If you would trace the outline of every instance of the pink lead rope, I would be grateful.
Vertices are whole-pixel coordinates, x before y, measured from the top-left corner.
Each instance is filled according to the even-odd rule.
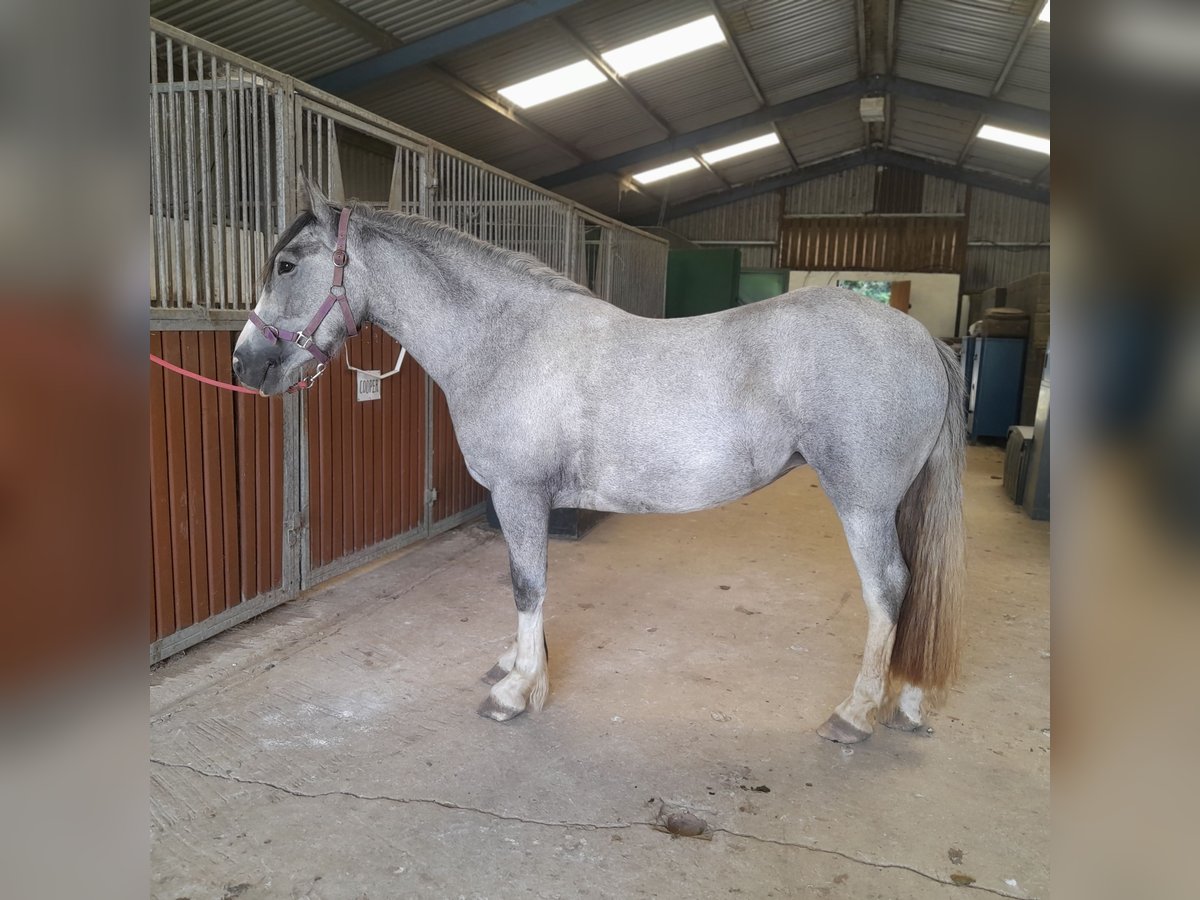
[[[218,388],[249,394],[256,396],[261,396],[257,390],[252,389],[229,383],[218,381],[190,371],[175,365],[153,354],[149,354],[150,360],[162,367],[181,375]]]

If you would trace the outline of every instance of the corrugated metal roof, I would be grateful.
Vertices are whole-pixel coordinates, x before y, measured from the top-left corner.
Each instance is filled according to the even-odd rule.
[[[897,22],[896,71],[900,76],[984,95],[989,95],[1037,0],[905,0],[900,6]]]
[[[722,178],[734,185],[752,182],[789,170],[792,166],[790,157],[781,144],[717,163],[712,166]]]
[[[441,59],[439,63],[478,89],[494,96],[500,89],[521,81],[548,73],[558,68],[581,61],[585,56],[561,30],[543,20],[503,34]],[[588,89],[551,101],[547,105],[562,105],[586,103],[594,88]]]
[[[683,132],[728,119],[756,109],[758,105],[745,78],[727,45],[722,44],[699,50],[687,55],[629,75],[626,80],[660,116],[678,131]]]
[[[855,79],[859,73],[855,3],[848,0],[714,0],[751,71],[772,104]],[[257,0],[233,4],[222,0],[151,0],[151,14],[207,39],[305,80],[380,52],[378,46],[296,0]],[[988,96],[1037,0],[904,0],[897,4],[896,75]],[[388,118],[530,179],[575,164],[549,141],[414,70],[373,85],[350,99]],[[675,131],[684,132],[751,111],[757,104],[731,47],[722,43],[632,74],[627,81]],[[537,125],[590,158],[602,158],[663,139],[663,131],[615,86],[606,83],[520,113]],[[552,19],[545,19],[477,44],[438,63],[493,98],[500,87],[583,59],[583,52]],[[588,0],[558,15],[600,53],[713,13],[711,0]],[[891,99],[892,148],[952,163],[969,143],[978,116],[908,97]],[[347,8],[404,41],[412,41],[511,4],[502,0],[340,0]],[[778,123],[781,135],[801,166],[863,147],[865,136],[855,101],[849,100]],[[1003,100],[1049,109],[1050,28],[1036,24],[999,94]],[[966,165],[1028,180],[1044,168],[1044,157],[977,141]],[[744,183],[786,168],[787,162],[774,150],[718,165],[730,183]],[[708,192],[717,185],[702,173],[656,185],[677,200]],[[593,205],[615,212],[617,181],[607,176],[583,190],[601,192],[608,200]]]
[[[1050,109],[1051,32],[1048,26],[1039,23],[1033,30],[1017,58],[999,94],[1002,99],[1042,109]]]
[[[719,5],[731,32],[769,103],[776,103],[852,80],[858,75],[855,4],[846,0],[810,0],[804,3],[781,0],[722,0]]]
[[[894,117],[890,143],[893,149],[954,163],[976,129],[977,114],[930,102],[906,97],[892,97],[890,103],[890,114]]]
[[[969,168],[976,168],[1009,176],[1019,179],[1029,180],[1042,171],[1049,162],[1049,158],[1042,154],[987,140],[977,140],[973,145],[970,153],[964,161],[964,165]]]
[[[663,139],[666,133],[614,84],[607,82],[586,90],[586,108],[565,103],[550,102],[523,112],[525,117],[594,158],[601,158]]]
[[[714,12],[707,0],[656,0],[650,4],[643,0],[608,0],[608,2],[589,2],[567,10],[564,17],[575,31],[595,49],[602,53],[661,32],[710,15]]]
[[[778,125],[781,135],[800,165],[826,159],[862,147],[864,140],[864,127],[859,117],[857,99],[849,99],[796,116],[779,121]]]
[[[455,0],[451,3],[444,0],[336,0],[342,5],[372,22],[406,43],[446,29],[512,4],[512,0]]]
[[[608,214],[625,218],[644,216],[658,211],[659,205],[653,200],[635,192],[624,189],[617,177],[607,175],[600,175],[564,186],[556,192],[588,207]]]
[[[151,15],[251,59],[303,79],[310,79],[320,74],[360,60],[379,52],[378,47],[293,0],[259,0],[252,4],[233,4],[216,0],[150,0]]]
[[[396,123],[507,170],[524,175],[535,171],[538,175],[573,164],[574,160],[533,133],[476,103],[434,77],[421,71],[379,83],[352,98],[355,103]]]

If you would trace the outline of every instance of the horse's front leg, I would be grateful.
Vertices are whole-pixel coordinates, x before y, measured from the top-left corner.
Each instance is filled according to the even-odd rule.
[[[518,628],[511,670],[494,684],[479,710],[480,715],[499,721],[506,721],[520,714],[529,706],[536,710],[541,709],[549,689],[542,611],[546,587],[548,526],[550,509],[549,500],[539,491],[523,486],[498,486],[493,489],[493,502],[508,547],[514,595],[518,616]]]

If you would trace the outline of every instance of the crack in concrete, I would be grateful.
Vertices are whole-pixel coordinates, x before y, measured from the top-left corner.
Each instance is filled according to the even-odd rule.
[[[425,798],[399,798],[388,795],[362,794],[347,790],[332,790],[313,792],[305,792],[267,781],[205,770],[186,763],[171,762],[151,757],[150,762],[165,768],[182,769],[201,776],[279,791],[298,798],[311,799],[340,796],[366,801],[383,801],[401,804],[431,805],[451,811],[474,813],[501,821],[549,827],[594,830],[626,830],[637,828],[660,830],[658,824],[653,822],[597,823],[538,820],[440,800]],[[842,851],[810,844],[780,840],[713,826],[710,831],[760,843],[835,856],[852,863],[878,869],[902,870],[942,885],[976,890],[1012,900],[1036,900],[975,883],[960,885],[906,864],[874,861]]]
[[[1013,900],[1037,900],[1010,893],[975,883],[961,885],[947,879],[943,879],[919,869],[905,864],[873,861],[834,849],[821,847],[816,845],[772,839],[719,827],[714,827],[712,831],[763,843],[836,856],[854,863],[878,869],[896,869],[910,872],[928,880],[950,887],[959,887],[977,890]]]
[[[150,762],[166,768],[183,769],[202,776],[253,786],[258,786],[279,791],[295,797],[313,799],[335,796],[342,796],[367,801],[384,801],[401,804],[431,805],[452,811],[471,812],[499,820],[550,827],[575,828],[594,830],[618,830],[647,825],[651,823],[590,823],[538,820],[496,812],[492,810],[457,804],[447,801],[425,798],[401,798],[388,795],[362,794],[347,790],[332,790],[312,792],[305,792],[267,781],[205,770],[185,763],[175,763],[151,757]]]

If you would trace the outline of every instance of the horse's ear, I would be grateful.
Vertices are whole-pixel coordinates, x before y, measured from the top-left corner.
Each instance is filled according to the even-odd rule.
[[[309,210],[313,212],[319,224],[325,227],[333,227],[334,214],[328,199],[323,193],[319,185],[305,173],[302,172],[300,178],[300,191]]]

